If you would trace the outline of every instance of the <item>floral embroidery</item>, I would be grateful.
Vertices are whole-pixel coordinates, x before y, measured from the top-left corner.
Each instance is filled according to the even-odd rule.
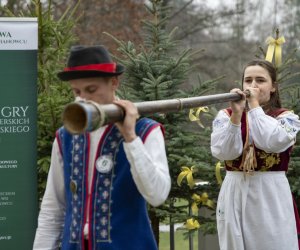
[[[73,172],[74,172],[75,175],[78,175],[80,171],[79,170],[77,167],[75,167]]]
[[[220,128],[224,127],[224,123],[219,119],[217,119],[213,121],[213,127],[216,128]]]
[[[113,163],[112,169],[107,173],[102,173],[98,171],[96,177],[96,186],[98,191],[95,194],[93,207],[95,222],[95,237],[97,242],[111,242],[111,211],[113,183],[115,177],[114,170],[116,163],[114,160],[117,151],[123,139],[122,137],[118,137],[117,134],[116,127],[112,127],[105,138],[104,143],[99,149],[98,156],[105,155],[110,155],[112,159]],[[98,211],[101,211],[100,216],[98,215]]]
[[[226,167],[227,170],[234,171],[239,171],[241,170],[237,167],[233,165],[235,165],[239,164],[239,158],[235,160],[231,160],[225,161]]]
[[[83,180],[84,178],[84,169],[81,162],[85,162],[86,156],[85,152],[81,149],[85,148],[86,140],[85,136],[81,135],[75,135],[72,139],[72,144],[73,146],[70,153],[72,158],[69,165],[71,169],[70,172],[71,176],[70,177],[70,186],[72,197],[72,201],[71,221],[69,231],[70,229],[70,241],[74,243],[80,242],[81,236],[80,232],[80,228],[82,228],[82,219],[83,215],[84,205],[83,199],[84,195],[82,187],[84,184]],[[60,138],[63,138],[64,136],[63,130],[60,130],[59,133]],[[65,140],[60,140],[63,142]]]
[[[78,151],[80,148],[80,144],[79,143],[75,143],[74,149],[76,150],[74,151]]]
[[[258,152],[258,157],[263,160],[264,163],[262,167],[262,170],[268,169],[273,167],[274,165],[278,165],[280,163],[280,159],[279,154],[275,153],[268,153],[261,151],[262,152]]]
[[[284,128],[288,135],[290,139],[294,138],[297,132],[297,131],[294,126],[294,121],[292,119],[286,118],[284,119],[282,119],[278,121],[281,127]]]

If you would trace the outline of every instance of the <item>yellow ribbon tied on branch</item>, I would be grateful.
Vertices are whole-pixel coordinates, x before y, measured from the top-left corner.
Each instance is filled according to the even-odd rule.
[[[192,198],[194,201],[191,206],[192,212],[193,214],[197,214],[198,210],[198,205],[201,204],[207,206],[211,208],[214,208],[214,202],[212,200],[208,199],[208,195],[205,191],[201,196],[194,194],[193,193]]]
[[[284,42],[285,44],[285,39],[282,35],[280,38],[275,39],[272,37],[268,37],[266,40],[267,45],[268,43],[268,47],[266,55],[266,60],[272,63],[274,52],[275,54],[275,66],[279,66],[282,62],[282,50],[281,46]]]
[[[189,117],[190,121],[196,121],[200,127],[204,128],[204,126],[200,120],[200,113],[203,112],[208,112],[209,110],[210,109],[206,106],[205,106],[203,107],[202,107],[190,109],[189,113]]]
[[[192,218],[190,219],[188,219],[185,224],[185,227],[189,230],[197,229],[200,228],[200,225],[198,221]]]
[[[195,184],[193,177],[193,173],[197,171],[196,170],[195,166],[192,166],[191,168],[184,166],[180,168],[182,169],[181,173],[178,175],[177,182],[178,186],[181,186],[182,181],[186,176],[187,182],[188,184],[191,189],[192,189]]]
[[[215,174],[217,181],[217,182],[220,186],[222,184],[221,169],[222,168],[224,167],[221,166],[221,162],[217,162],[216,166],[215,167]]]

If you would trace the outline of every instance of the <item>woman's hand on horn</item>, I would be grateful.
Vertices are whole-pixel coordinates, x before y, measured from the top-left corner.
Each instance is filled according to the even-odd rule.
[[[236,101],[233,101],[229,104],[231,104],[231,108],[233,113],[242,114],[245,108],[246,102],[246,94],[241,90],[237,88],[235,88],[231,90],[230,93],[235,93],[239,94],[242,98],[240,100]]]
[[[239,125],[241,120],[242,114],[245,108],[246,104],[246,94],[241,90],[237,88],[235,88],[231,90],[230,93],[236,93],[240,95],[241,95],[242,98],[239,100],[238,101],[234,101],[230,102],[230,104],[232,111],[231,117],[230,119],[233,124]]]
[[[256,87],[249,87],[244,91],[248,91],[249,92],[249,96],[247,98],[249,108],[252,109],[258,107],[260,105],[259,101],[260,89]]]

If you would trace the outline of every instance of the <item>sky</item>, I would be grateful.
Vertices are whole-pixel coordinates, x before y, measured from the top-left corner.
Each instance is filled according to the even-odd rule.
[[[287,10],[285,9],[284,0],[245,0],[247,1],[239,0],[194,0],[194,3],[203,4],[210,8],[215,9],[220,9],[223,5],[230,9],[235,10],[238,3],[245,2],[245,12],[242,18],[243,18],[246,29],[245,38],[253,40],[256,36],[258,41],[269,35],[276,35],[274,34],[266,34],[267,30],[271,33],[278,27],[282,33],[286,33],[284,31],[285,28],[282,22],[286,17]],[[247,13],[247,10],[250,4],[254,6],[257,10],[255,13],[251,12]],[[293,15],[292,10],[288,11],[288,12],[291,17]]]

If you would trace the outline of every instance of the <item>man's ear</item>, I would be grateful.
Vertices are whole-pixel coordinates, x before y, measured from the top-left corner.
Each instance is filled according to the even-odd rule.
[[[112,86],[115,92],[118,88],[119,86],[119,79],[116,75],[115,77],[112,77]]]

